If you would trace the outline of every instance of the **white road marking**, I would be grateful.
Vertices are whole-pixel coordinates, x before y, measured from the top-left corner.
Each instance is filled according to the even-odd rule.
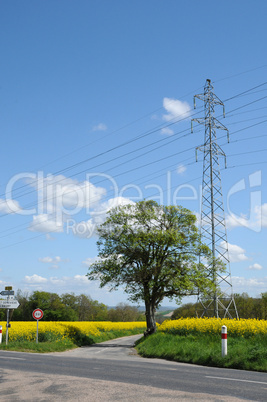
[[[263,384],[267,385],[267,382],[264,382],[249,380],[236,379],[232,378],[218,377],[212,376],[204,376],[207,378],[212,378],[217,379],[228,380],[232,381],[247,382],[252,383]]]
[[[6,359],[21,360],[27,360],[23,358],[12,357],[4,356],[0,356],[0,358]]]
[[[109,348],[104,348],[100,350],[95,352],[95,354],[100,353],[106,350],[107,349]]]

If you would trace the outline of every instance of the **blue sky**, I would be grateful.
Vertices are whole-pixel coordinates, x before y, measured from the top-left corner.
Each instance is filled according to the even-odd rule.
[[[113,305],[126,300],[126,295],[121,291],[111,293],[85,278],[88,266],[97,256],[95,228],[114,204],[151,198],[162,203],[183,205],[199,215],[201,199],[202,154],[195,163],[195,148],[204,142],[204,128],[194,123],[194,134],[190,132],[192,118],[204,116],[203,104],[197,100],[197,109],[193,110],[193,95],[203,92],[206,79],[211,79],[216,95],[225,103],[226,117],[222,118],[222,109],[216,108],[216,116],[230,131],[230,144],[226,140],[225,132],[217,130],[218,141],[227,156],[227,170],[221,160],[221,172],[234,292],[247,292],[254,297],[267,290],[266,241],[267,220],[266,165],[267,136],[266,19],[267,6],[265,1],[194,1],[186,2],[170,0],[122,1],[92,0],[15,1],[1,1],[0,46],[1,56],[0,109],[1,147],[0,216],[1,222],[0,245],[0,287],[11,285],[24,291],[45,290],[61,294],[66,292],[85,293],[106,304]]]

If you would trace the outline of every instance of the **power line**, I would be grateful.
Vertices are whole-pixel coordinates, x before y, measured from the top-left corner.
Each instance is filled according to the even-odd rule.
[[[141,169],[149,165],[151,165],[155,162],[150,162],[143,165],[142,165],[124,172],[118,174],[113,177],[117,177],[135,170]],[[178,155],[176,151],[174,154],[164,157],[157,161],[156,162],[166,159],[168,159],[171,157],[176,156],[190,150],[194,149],[194,146],[187,149],[188,150],[183,150],[178,153]],[[235,132],[231,133],[231,135],[235,134],[248,128],[254,127],[256,125],[266,122],[266,119],[265,121],[249,126]],[[25,208],[35,206],[35,203],[30,203],[32,204],[28,204]],[[72,190],[68,191],[70,192],[65,192],[64,194],[72,193],[74,191]],[[234,141],[235,142],[249,139],[249,136],[248,138]],[[0,217],[1,218],[5,216],[7,216],[10,214],[5,214],[1,216]],[[46,201],[52,200],[54,198],[53,197],[49,199],[46,199]],[[192,165],[192,163],[189,163],[184,166],[187,166]],[[100,183],[104,181],[104,180],[101,181],[96,183],[98,184],[102,184]],[[39,222],[38,224],[32,226],[39,226]],[[184,160],[179,162],[181,163],[185,161]],[[51,220],[48,217],[47,221]],[[113,168],[120,166],[118,165],[114,167]],[[136,158],[134,158],[130,160],[134,160]],[[193,159],[191,158],[187,158],[187,160],[189,159]],[[35,190],[31,191],[34,192]],[[180,138],[181,137],[177,138],[180,139]],[[24,225],[26,225],[25,224],[21,224]],[[223,137],[218,137],[221,138]]]
[[[121,155],[120,157],[114,158],[104,163],[108,163],[117,159],[118,158],[122,157]],[[129,152],[129,154],[135,152],[136,152],[142,148],[144,147],[141,147],[136,150]],[[160,140],[146,146],[147,147],[153,145],[157,143],[162,140]],[[251,104],[252,103],[256,102],[254,101],[240,107],[244,107]],[[147,164],[139,167],[138,168],[138,169],[147,166]],[[265,122],[266,120],[264,121],[256,124],[256,125],[261,124]],[[115,168],[120,166],[123,164],[120,164],[116,166],[112,168]],[[241,131],[247,128],[243,128],[242,130],[238,130],[235,132],[237,132]],[[263,100],[261,99],[267,98],[265,97],[255,101]],[[248,128],[254,127],[255,125],[251,125],[253,126],[249,126]],[[156,130],[159,131],[162,127],[162,126]],[[235,97],[240,96],[241,96],[242,92],[241,94],[235,96]],[[185,151],[181,151],[181,153],[184,152],[188,151],[186,149]],[[143,153],[141,156],[145,155],[147,153]],[[167,156],[166,158],[162,158],[161,160],[167,159]],[[115,176],[117,177],[121,174],[119,174]],[[171,123],[174,124],[178,121]],[[250,90],[252,90],[256,87],[254,87]],[[231,111],[227,113],[231,113],[233,111]],[[148,164],[153,164],[153,162],[152,162]],[[130,171],[126,171],[125,173],[127,173]],[[154,150],[159,148],[157,147]],[[35,190],[31,191],[34,192],[35,192]],[[173,142],[173,139],[172,141],[169,142]],[[257,110],[261,108],[256,109]],[[127,162],[128,161],[124,162],[127,163]],[[122,174],[124,174],[124,172],[123,172]],[[26,193],[29,194],[29,193],[30,192]],[[247,92],[249,91],[244,91]],[[80,173],[75,173],[78,174]],[[236,110],[235,108],[234,110]],[[182,137],[184,137],[183,135]],[[82,172],[84,172],[83,170]],[[25,186],[27,186],[26,184]],[[166,125],[165,126],[166,128]],[[132,172],[132,169],[131,170]]]
[[[213,81],[213,83],[216,83],[233,78],[237,77],[241,75],[247,74],[248,73],[253,72],[260,69],[265,68],[267,67],[266,63],[265,65],[264,65],[257,67],[256,67],[252,69],[246,70],[242,72],[234,74],[230,76],[225,77],[217,80]]]
[[[89,158],[88,158],[78,163],[69,166],[65,168],[54,173],[54,175],[57,175],[62,173],[75,167],[105,154],[105,152],[104,152]],[[114,147],[109,150],[109,152],[113,150],[137,140],[144,137],[145,136],[149,135],[158,131],[163,127],[161,125],[160,128],[150,131],[131,140],[119,145],[118,147]],[[232,112],[237,110],[248,106],[254,103],[266,98],[267,97],[263,97],[263,98],[258,99],[241,106],[226,113],[226,115],[227,115]],[[184,118],[179,120],[164,126],[164,127],[168,127],[171,124],[171,125],[176,123],[177,122],[184,120]],[[27,187],[27,184],[25,184],[14,190],[17,191],[23,188]],[[98,167],[102,165],[110,162],[110,161],[106,161],[102,163],[93,167],[94,168]],[[81,173],[83,173],[88,169],[81,171],[70,176],[71,177]],[[36,190],[31,190],[33,191],[28,191],[24,194],[22,195],[28,194],[35,191]],[[125,155],[123,155],[112,159],[111,161],[122,157]],[[0,197],[4,195],[7,195],[3,193]],[[248,92],[250,90],[248,90],[244,92]],[[250,89],[254,89],[254,87]],[[194,114],[195,115],[199,113]],[[62,181],[64,180],[63,178]]]

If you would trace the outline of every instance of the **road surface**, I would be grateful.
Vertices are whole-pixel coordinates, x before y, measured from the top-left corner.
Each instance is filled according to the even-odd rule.
[[[61,353],[40,354],[0,351],[0,401],[97,401],[166,401],[170,400],[189,401],[223,401],[227,402],[244,401],[267,401],[267,373],[261,373],[237,370],[205,367],[156,359],[148,359],[139,357],[133,348],[134,342],[138,339],[138,335],[118,339]]]

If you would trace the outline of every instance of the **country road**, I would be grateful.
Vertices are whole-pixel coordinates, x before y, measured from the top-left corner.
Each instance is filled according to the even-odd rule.
[[[133,348],[134,342],[138,339],[138,335],[118,339],[61,353],[40,354],[0,351],[0,401],[146,401],[165,401],[169,400],[190,401],[266,401],[267,387],[267,373],[261,373],[228,369],[211,368],[156,359],[145,359],[138,356]]]

